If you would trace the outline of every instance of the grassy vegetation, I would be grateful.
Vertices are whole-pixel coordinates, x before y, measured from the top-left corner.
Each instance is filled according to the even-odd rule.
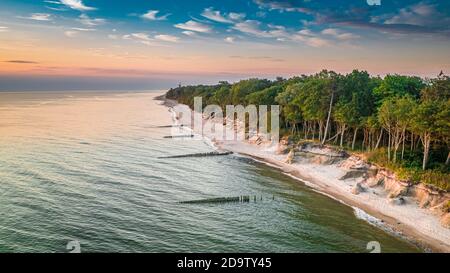
[[[420,154],[410,152],[406,153],[404,159],[395,163],[388,160],[387,155],[386,148],[382,148],[365,153],[366,158],[369,162],[385,168],[395,173],[399,179],[406,180],[415,184],[422,183],[436,187],[443,190],[450,191],[450,169],[447,165],[440,163],[435,163],[432,169],[423,170],[421,167],[421,159]]]
[[[446,212],[450,213],[450,202],[449,200],[445,206],[444,205],[443,211]]]

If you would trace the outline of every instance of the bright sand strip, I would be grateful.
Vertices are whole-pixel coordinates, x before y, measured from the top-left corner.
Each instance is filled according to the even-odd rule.
[[[349,170],[339,167],[339,164],[326,165],[310,163],[296,162],[290,165],[284,162],[286,155],[276,155],[273,148],[258,145],[235,141],[228,141],[218,144],[219,148],[231,151],[252,157],[275,166],[284,172],[298,178],[314,189],[337,199],[350,206],[358,208],[371,215],[383,221],[386,226],[414,241],[423,247],[440,252],[450,252],[450,230],[441,225],[438,217],[427,210],[419,207],[412,198],[405,197],[406,203],[402,205],[396,205],[390,203],[386,193],[381,187],[371,188],[356,195],[351,192],[356,183],[361,181],[363,178],[340,180]]]
[[[450,252],[450,230],[440,224],[438,216],[425,209],[420,208],[411,197],[404,197],[406,203],[402,205],[397,205],[390,203],[386,193],[382,187],[368,188],[363,192],[356,195],[351,192],[356,183],[361,182],[362,178],[340,180],[349,170],[336,164],[318,164],[296,161],[292,164],[285,163],[286,155],[276,155],[276,147],[265,144],[256,145],[245,141],[230,140],[220,141],[214,141],[213,133],[208,133],[209,129],[204,131],[218,121],[204,120],[203,136],[213,140],[217,148],[249,156],[279,169],[283,172],[299,179],[317,191],[336,199],[348,205],[361,210],[382,221],[376,221],[379,226],[392,230],[396,233],[406,237],[424,248],[439,252]],[[181,107],[188,107],[184,105],[175,105],[173,100],[170,106]],[[181,119],[175,122],[179,124],[189,124]],[[227,126],[227,134],[235,129]],[[361,211],[355,210],[356,215]]]

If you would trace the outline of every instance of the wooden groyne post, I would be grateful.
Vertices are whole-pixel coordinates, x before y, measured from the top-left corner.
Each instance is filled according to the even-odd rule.
[[[243,196],[231,197],[224,197],[212,198],[196,200],[182,201],[178,203],[182,204],[196,204],[217,203],[233,203],[231,202],[238,203],[249,203],[251,199],[251,195],[241,195]],[[253,197],[254,202],[257,202],[257,197],[255,194]],[[263,198],[261,195],[260,199],[262,202]],[[273,195],[272,200],[274,200],[274,196]]]
[[[161,159],[178,158],[191,157],[199,157],[218,156],[223,156],[233,154],[233,152],[229,151],[221,151],[223,152],[217,151],[212,151],[214,152],[200,153],[190,154],[180,155],[168,156],[160,157],[157,158]]]

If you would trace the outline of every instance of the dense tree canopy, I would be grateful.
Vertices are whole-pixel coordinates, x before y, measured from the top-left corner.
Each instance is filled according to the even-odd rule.
[[[279,77],[273,81],[265,79],[253,79],[243,80],[232,84],[225,82],[210,86],[201,85],[195,86],[186,86],[170,89],[166,96],[192,106],[194,96],[202,96],[204,104],[218,104],[224,109],[229,104],[281,105],[282,130],[298,139],[308,139],[370,153],[385,155],[379,161],[391,166],[399,166],[411,169],[430,169],[445,173],[438,186],[450,188],[449,176],[450,152],[450,78],[441,73],[437,78],[425,80],[418,77],[398,75],[388,75],[383,78],[370,76],[366,71],[355,70],[349,74],[343,75],[330,71],[325,70],[310,76],[302,76],[285,79]]]

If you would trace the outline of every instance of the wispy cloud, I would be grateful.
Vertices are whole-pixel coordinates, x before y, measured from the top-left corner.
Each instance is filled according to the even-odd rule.
[[[75,27],[71,29],[73,30],[87,32],[96,31],[96,29],[88,28],[81,28]]]
[[[281,0],[254,0],[254,2],[262,8],[266,8],[270,10],[276,10],[292,12],[310,12],[307,8],[303,6],[304,4],[302,3],[306,3],[311,2],[307,0],[303,1]]]
[[[138,39],[147,41],[151,41],[152,40],[148,34],[144,33],[132,33],[131,36]]]
[[[126,40],[133,40],[142,44],[150,46],[156,45],[155,40],[145,33],[140,32],[138,33],[134,33],[126,35],[125,34],[122,38]]]
[[[260,37],[271,37],[273,36],[268,33],[268,31],[263,30],[260,28],[261,24],[261,22],[254,20],[245,20],[247,21],[236,23],[232,28],[234,29],[244,33],[249,34]]]
[[[204,10],[201,15],[206,18],[213,21],[223,23],[232,23],[235,21],[241,20],[245,18],[246,14],[242,13],[238,13],[232,12],[227,14],[225,13],[222,14],[221,12],[210,7],[205,9]]]
[[[46,6],[46,8],[54,11],[67,11],[67,9],[62,7],[56,7]]]
[[[229,36],[231,37],[226,37],[224,40],[225,42],[230,43],[234,43],[235,41],[235,37],[233,37]]]
[[[142,32],[136,32],[138,33],[133,33],[125,35],[122,36],[122,39],[127,40],[132,40],[146,45],[153,46],[162,46],[161,42],[175,43],[179,42],[180,38],[176,36],[167,34],[157,34],[153,36],[150,36],[149,34]],[[109,35],[107,36],[111,39],[116,39],[120,36],[114,35]]]
[[[84,25],[92,27],[92,26],[96,26],[101,25],[107,22],[105,21],[107,20],[100,18],[91,18],[88,16],[84,14],[83,14],[79,17],[78,21]]]
[[[194,36],[197,34],[195,32],[186,30],[187,31],[182,31],[183,34],[189,36]]]
[[[161,11],[157,10],[149,10],[149,11],[141,16],[143,18],[149,20],[166,20],[167,18],[170,14],[166,14],[161,16],[157,16],[157,14]]]
[[[82,11],[89,11],[96,10],[96,8],[87,6],[80,0],[60,0],[59,2],[64,5],[72,9]]]
[[[292,40],[301,42],[309,46],[318,48],[321,47],[330,46],[331,44],[329,40],[319,37],[315,36],[317,37],[306,36],[299,34],[292,36]]]
[[[71,28],[71,29],[64,32],[64,35],[70,38],[76,37],[80,32],[89,32],[96,31],[96,29],[87,28],[83,28],[73,27],[75,28]]]
[[[263,23],[259,21],[255,20],[248,20],[236,23],[232,28],[233,29],[241,32],[247,34],[262,38],[286,38],[290,35],[284,26],[277,25],[273,25],[269,24],[264,30],[263,27]]]
[[[210,33],[212,30],[213,29],[209,26],[205,24],[200,23],[192,20],[190,20],[184,23],[175,24],[174,27],[185,30],[203,33]]]
[[[394,1],[391,5],[389,13],[379,13],[383,10],[383,6],[377,8],[367,5],[366,1],[360,1],[356,3],[352,1],[336,1],[324,3],[320,1],[303,1],[281,0],[253,0],[259,7],[273,10],[299,12],[308,14],[314,18],[312,23],[319,25],[330,25],[343,26],[355,28],[363,28],[377,30],[384,33],[429,34],[438,34],[450,36],[450,19],[448,16],[448,5],[446,1],[428,0],[423,1],[404,7],[403,1]]]
[[[64,32],[65,36],[70,37],[68,38],[72,38],[76,36],[78,36],[76,35],[80,32],[78,31],[73,30],[69,30]]]
[[[38,62],[26,60],[8,60],[3,62],[8,63],[23,64],[38,64]]]
[[[348,32],[344,32],[338,29],[334,28],[328,28],[318,32],[314,32],[309,29],[303,29],[289,36],[290,40],[302,43],[309,46],[318,48],[331,46],[336,44],[340,44],[346,41],[359,38],[359,36]]]
[[[153,37],[157,40],[163,41],[166,42],[171,42],[175,43],[179,41],[180,38],[172,35],[164,34],[159,34],[161,35],[156,35]]]
[[[314,36],[314,34],[311,30],[307,29],[303,29],[299,31],[298,30],[298,34],[306,36]]]
[[[263,28],[263,23],[259,21],[253,20],[246,20],[246,21],[237,23],[231,28],[238,31],[243,33],[261,38],[271,38],[283,42],[288,41],[295,42],[299,42],[308,46],[315,47],[323,47],[331,45],[331,41],[325,37],[321,37],[320,33],[315,33],[308,29],[304,29],[296,32],[291,30],[286,29],[284,26],[278,25],[273,25],[269,24],[266,28]],[[338,33],[337,31],[332,33],[337,35],[332,37],[339,37],[343,40],[348,39],[350,34],[345,33]],[[331,33],[331,31],[327,31],[326,33]]]
[[[21,16],[18,16],[18,18],[25,19],[40,21],[51,21],[51,14],[43,13],[34,13],[29,16],[25,17]]]
[[[428,4],[423,2],[398,10],[398,13],[388,17],[384,22],[386,24],[403,24],[421,26],[434,26],[438,27],[444,25],[449,26],[450,22],[450,18],[444,14],[438,11],[437,5]]]
[[[204,17],[217,22],[226,23],[232,23],[232,21],[224,17],[220,12],[221,11],[216,11],[211,8],[206,8],[201,15]]]
[[[9,31],[9,28],[5,26],[0,26],[0,32],[5,32]]]
[[[355,34],[347,32],[343,32],[335,28],[329,28],[322,30],[322,34],[334,37],[335,38],[341,40],[348,40],[355,39],[359,38],[359,36]]]
[[[230,19],[235,21],[242,20],[246,17],[246,14],[244,13],[240,13],[230,12],[228,15],[228,16]]]

